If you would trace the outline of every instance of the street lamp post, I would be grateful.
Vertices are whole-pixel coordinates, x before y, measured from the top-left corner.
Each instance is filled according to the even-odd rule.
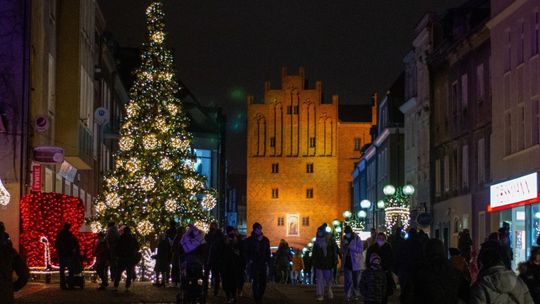
[[[401,187],[396,187],[388,183],[383,189],[385,197],[384,201],[380,201],[377,203],[378,207],[384,207],[385,211],[385,223],[387,232],[390,233],[397,227],[401,227],[405,229],[409,226],[410,218],[410,209],[409,198],[414,194],[415,190],[413,186],[409,184],[407,184]]]

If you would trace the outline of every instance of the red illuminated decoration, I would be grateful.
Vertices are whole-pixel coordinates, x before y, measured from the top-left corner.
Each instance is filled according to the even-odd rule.
[[[32,268],[58,268],[58,260],[54,246],[57,234],[63,227],[66,222],[71,223],[71,231],[79,241],[84,266],[88,267],[92,265],[94,261],[92,251],[95,240],[95,234],[90,232],[80,232],[80,228],[84,222],[84,205],[81,200],[75,197],[57,193],[33,193],[23,197],[20,203],[22,223],[21,245],[23,252],[27,259],[28,266]]]

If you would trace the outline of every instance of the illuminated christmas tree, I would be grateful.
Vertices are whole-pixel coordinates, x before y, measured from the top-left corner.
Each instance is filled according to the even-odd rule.
[[[148,41],[144,44],[140,67],[136,72],[136,79],[130,91],[130,102],[126,105],[124,121],[120,131],[119,150],[115,155],[115,167],[104,178],[104,192],[96,199],[95,206],[96,216],[89,220],[93,231],[101,230],[108,222],[124,223],[134,228],[141,241],[145,241],[149,235],[165,231],[173,218],[205,227],[210,219],[208,211],[214,207],[216,202],[213,190],[205,188],[205,178],[195,172],[195,157],[190,146],[192,136],[186,129],[189,122],[182,106],[182,102],[176,97],[179,87],[174,75],[172,54],[165,46],[166,35],[165,31],[163,6],[160,1],[153,1],[146,10],[147,20]]]

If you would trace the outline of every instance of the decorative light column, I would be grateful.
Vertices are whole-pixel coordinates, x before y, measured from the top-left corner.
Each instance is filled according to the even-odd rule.
[[[413,186],[409,184],[405,185],[402,187],[396,187],[389,184],[384,187],[383,190],[385,197],[384,201],[380,201],[377,203],[378,207],[384,207],[385,211],[385,224],[388,235],[397,227],[404,229],[407,229],[410,223],[410,209],[409,198],[414,194],[415,190]]]

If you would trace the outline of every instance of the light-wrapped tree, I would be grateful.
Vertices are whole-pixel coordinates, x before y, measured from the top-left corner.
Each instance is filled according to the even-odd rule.
[[[164,232],[173,218],[203,226],[207,225],[210,219],[208,211],[214,207],[216,202],[213,189],[205,189],[205,178],[195,171],[195,157],[190,145],[192,136],[186,129],[189,123],[181,102],[176,96],[180,88],[175,78],[172,55],[165,45],[166,35],[165,31],[163,5],[160,1],[153,1],[146,10],[147,20],[148,41],[143,44],[140,67],[136,72],[134,84],[130,91],[130,100],[125,109],[125,114],[120,133],[119,150],[115,155],[115,166],[104,178],[104,191],[95,201],[95,216],[89,220],[93,230],[100,230],[109,222],[124,223],[134,228],[142,242],[146,242],[147,236],[157,233]]]

